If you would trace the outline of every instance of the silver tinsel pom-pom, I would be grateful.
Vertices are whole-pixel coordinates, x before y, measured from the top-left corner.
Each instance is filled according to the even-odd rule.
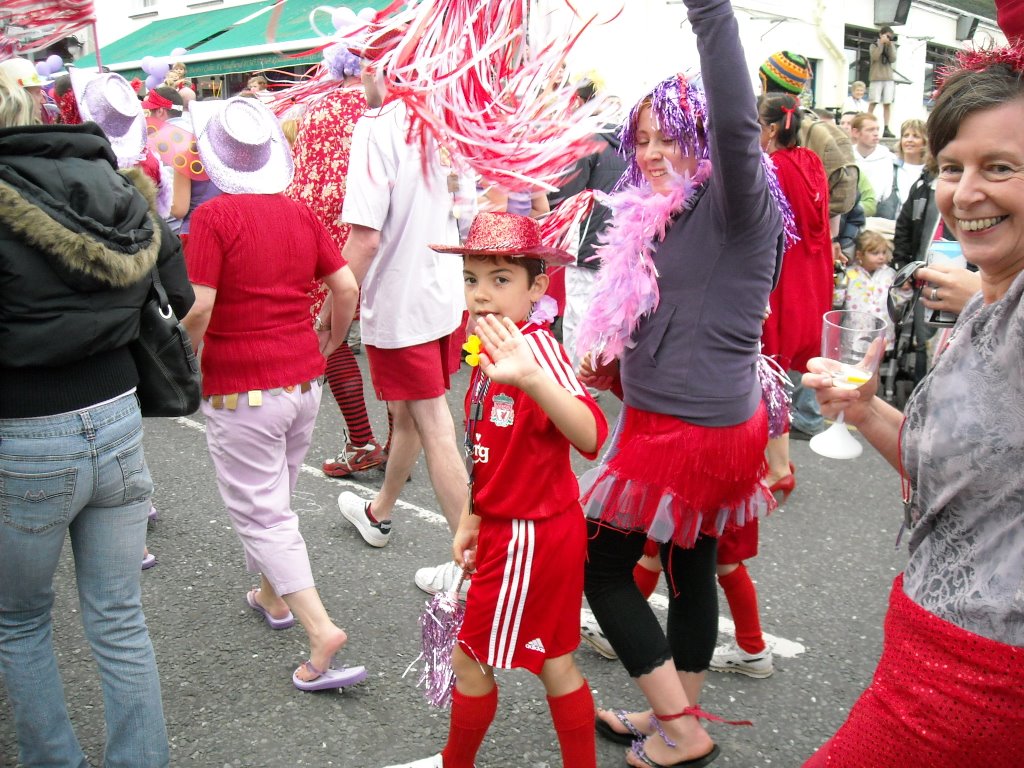
[[[457,598],[461,580],[453,591],[439,593],[432,598],[420,618],[422,638],[422,650],[419,658],[424,661],[418,684],[423,686],[426,699],[434,707],[445,709],[451,704],[451,695],[455,682],[455,676],[452,666],[452,654],[465,612],[465,605]]]

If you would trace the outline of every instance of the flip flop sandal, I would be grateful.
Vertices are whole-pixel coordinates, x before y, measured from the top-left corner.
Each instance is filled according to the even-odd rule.
[[[646,737],[628,718],[626,710],[609,710],[628,731],[624,733],[616,730],[599,716],[595,716],[596,730],[597,734],[614,743],[622,745],[629,746],[638,740],[642,742]]]
[[[272,629],[277,630],[281,630],[289,628],[295,624],[295,620],[293,614],[289,611],[287,616],[279,619],[272,616],[256,599],[256,595],[260,590],[257,588],[249,591],[246,596],[246,603],[255,611],[262,614],[268,626]]]
[[[720,756],[720,750],[716,743],[711,750],[703,756],[670,764],[664,764],[656,762],[647,755],[642,740],[633,744],[632,753],[645,764],[651,768],[702,768],[709,765]]]
[[[348,667],[343,667],[339,669],[331,668],[321,671],[314,666],[308,659],[300,668],[304,667],[310,672],[317,676],[313,680],[305,681],[299,678],[296,670],[293,674],[292,680],[295,687],[303,691],[316,691],[334,689],[339,689],[362,682],[368,675],[367,671],[364,666]]]

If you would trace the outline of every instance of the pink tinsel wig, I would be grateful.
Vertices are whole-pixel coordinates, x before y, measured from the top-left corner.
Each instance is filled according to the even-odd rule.
[[[650,107],[654,124],[666,136],[677,141],[683,153],[702,159],[709,159],[707,139],[709,129],[706,97],[699,74],[689,76],[679,73],[665,79],[633,106],[623,128],[621,145],[623,153],[630,164],[617,186],[636,186],[642,183],[643,177],[636,160],[636,134],[639,117],[644,108]]]

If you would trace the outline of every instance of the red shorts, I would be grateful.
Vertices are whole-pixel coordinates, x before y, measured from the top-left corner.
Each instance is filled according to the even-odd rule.
[[[425,400],[443,396],[450,387],[450,377],[458,368],[461,361],[461,346],[455,333],[422,344],[398,348],[382,348],[365,344],[374,392],[379,401],[393,401]]]
[[[717,564],[737,564],[757,556],[759,540],[759,518],[754,518],[741,527],[728,528],[718,539]]]
[[[577,506],[565,513],[542,520],[482,519],[478,542],[477,566],[468,595],[464,621],[458,637],[460,646],[471,658],[495,668],[524,668],[539,675],[546,660],[574,652],[580,641],[579,617],[581,608],[586,547],[585,517]]]

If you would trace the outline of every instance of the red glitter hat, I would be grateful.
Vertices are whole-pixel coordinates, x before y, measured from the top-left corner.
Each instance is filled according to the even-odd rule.
[[[541,228],[537,221],[529,217],[505,212],[481,212],[474,218],[466,242],[459,246],[431,245],[432,249],[438,252],[477,256],[501,256],[513,258],[537,258],[554,265],[563,266],[575,264],[577,260],[566,251],[544,245],[542,241]]]

